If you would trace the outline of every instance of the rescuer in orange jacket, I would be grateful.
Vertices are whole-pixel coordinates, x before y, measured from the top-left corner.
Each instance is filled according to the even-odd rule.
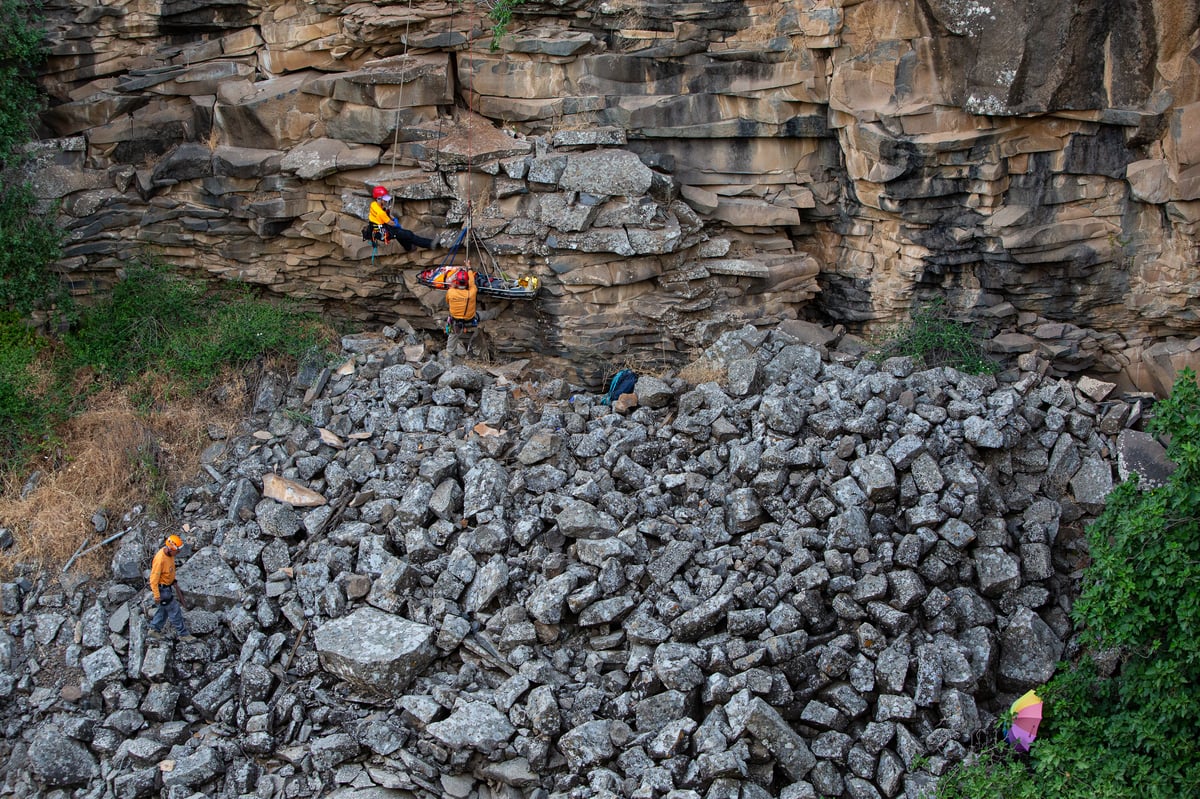
[[[172,534],[167,537],[163,546],[156,552],[152,564],[149,581],[150,587],[156,606],[156,612],[150,623],[152,635],[160,636],[167,620],[171,622],[181,640],[190,641],[196,639],[190,633],[184,620],[176,584],[175,556],[184,545],[180,535]]]
[[[476,303],[477,295],[476,275],[468,261],[463,268],[454,274],[450,287],[446,291],[446,297],[449,314],[446,324],[446,331],[448,336],[445,357],[450,358],[465,354],[475,337],[475,331],[479,322]],[[460,346],[460,339],[466,331],[471,331],[472,335],[465,348]]]

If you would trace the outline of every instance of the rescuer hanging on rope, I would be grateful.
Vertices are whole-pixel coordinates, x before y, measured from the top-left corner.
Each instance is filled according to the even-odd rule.
[[[437,246],[433,240],[419,236],[403,228],[391,212],[393,199],[384,186],[375,186],[372,193],[373,199],[369,211],[369,225],[372,242],[387,243],[394,240],[401,244],[407,253],[417,247],[433,249]]]

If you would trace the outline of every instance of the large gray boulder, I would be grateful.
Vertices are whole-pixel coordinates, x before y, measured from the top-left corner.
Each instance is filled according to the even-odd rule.
[[[321,665],[325,670],[363,689],[381,693],[399,693],[434,660],[438,652],[433,643],[436,631],[431,627],[371,608],[362,608],[349,615],[329,622],[318,628],[314,636]]]
[[[219,611],[240,605],[246,590],[233,570],[223,558],[217,547],[205,547],[194,554],[177,569],[177,581],[184,594],[188,607]]]
[[[762,744],[776,759],[778,765],[794,782],[803,779],[816,764],[817,760],[805,741],[779,713],[760,697],[749,698],[744,693],[733,701],[727,710],[731,725],[736,733],[744,729]]]
[[[85,784],[100,774],[99,764],[85,746],[78,741],[66,737],[56,724],[47,721],[38,731],[29,746],[28,755],[30,771],[49,788]]]
[[[1045,683],[1053,676],[1056,665],[1064,650],[1064,644],[1045,622],[1030,609],[1022,607],[1016,610],[1002,632],[998,673],[1001,682],[1013,690],[1023,690]]]

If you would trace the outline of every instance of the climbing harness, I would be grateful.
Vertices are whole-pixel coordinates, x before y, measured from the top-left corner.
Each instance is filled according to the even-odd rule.
[[[373,267],[378,250],[380,244],[387,244],[391,242],[391,238],[383,226],[369,223],[362,228],[361,233],[363,240],[371,242],[371,262]]]

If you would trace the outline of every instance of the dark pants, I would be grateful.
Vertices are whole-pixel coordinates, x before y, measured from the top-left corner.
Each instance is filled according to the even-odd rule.
[[[150,625],[156,632],[161,632],[165,624],[169,620],[180,636],[188,635],[188,630],[183,618],[182,607],[176,598],[173,586],[160,586],[160,597],[167,602],[159,604]]]
[[[391,239],[400,243],[404,248],[406,252],[410,252],[416,247],[420,247],[428,249],[432,249],[434,245],[433,241],[428,238],[421,237],[405,229],[398,225],[384,225],[383,227]]]

